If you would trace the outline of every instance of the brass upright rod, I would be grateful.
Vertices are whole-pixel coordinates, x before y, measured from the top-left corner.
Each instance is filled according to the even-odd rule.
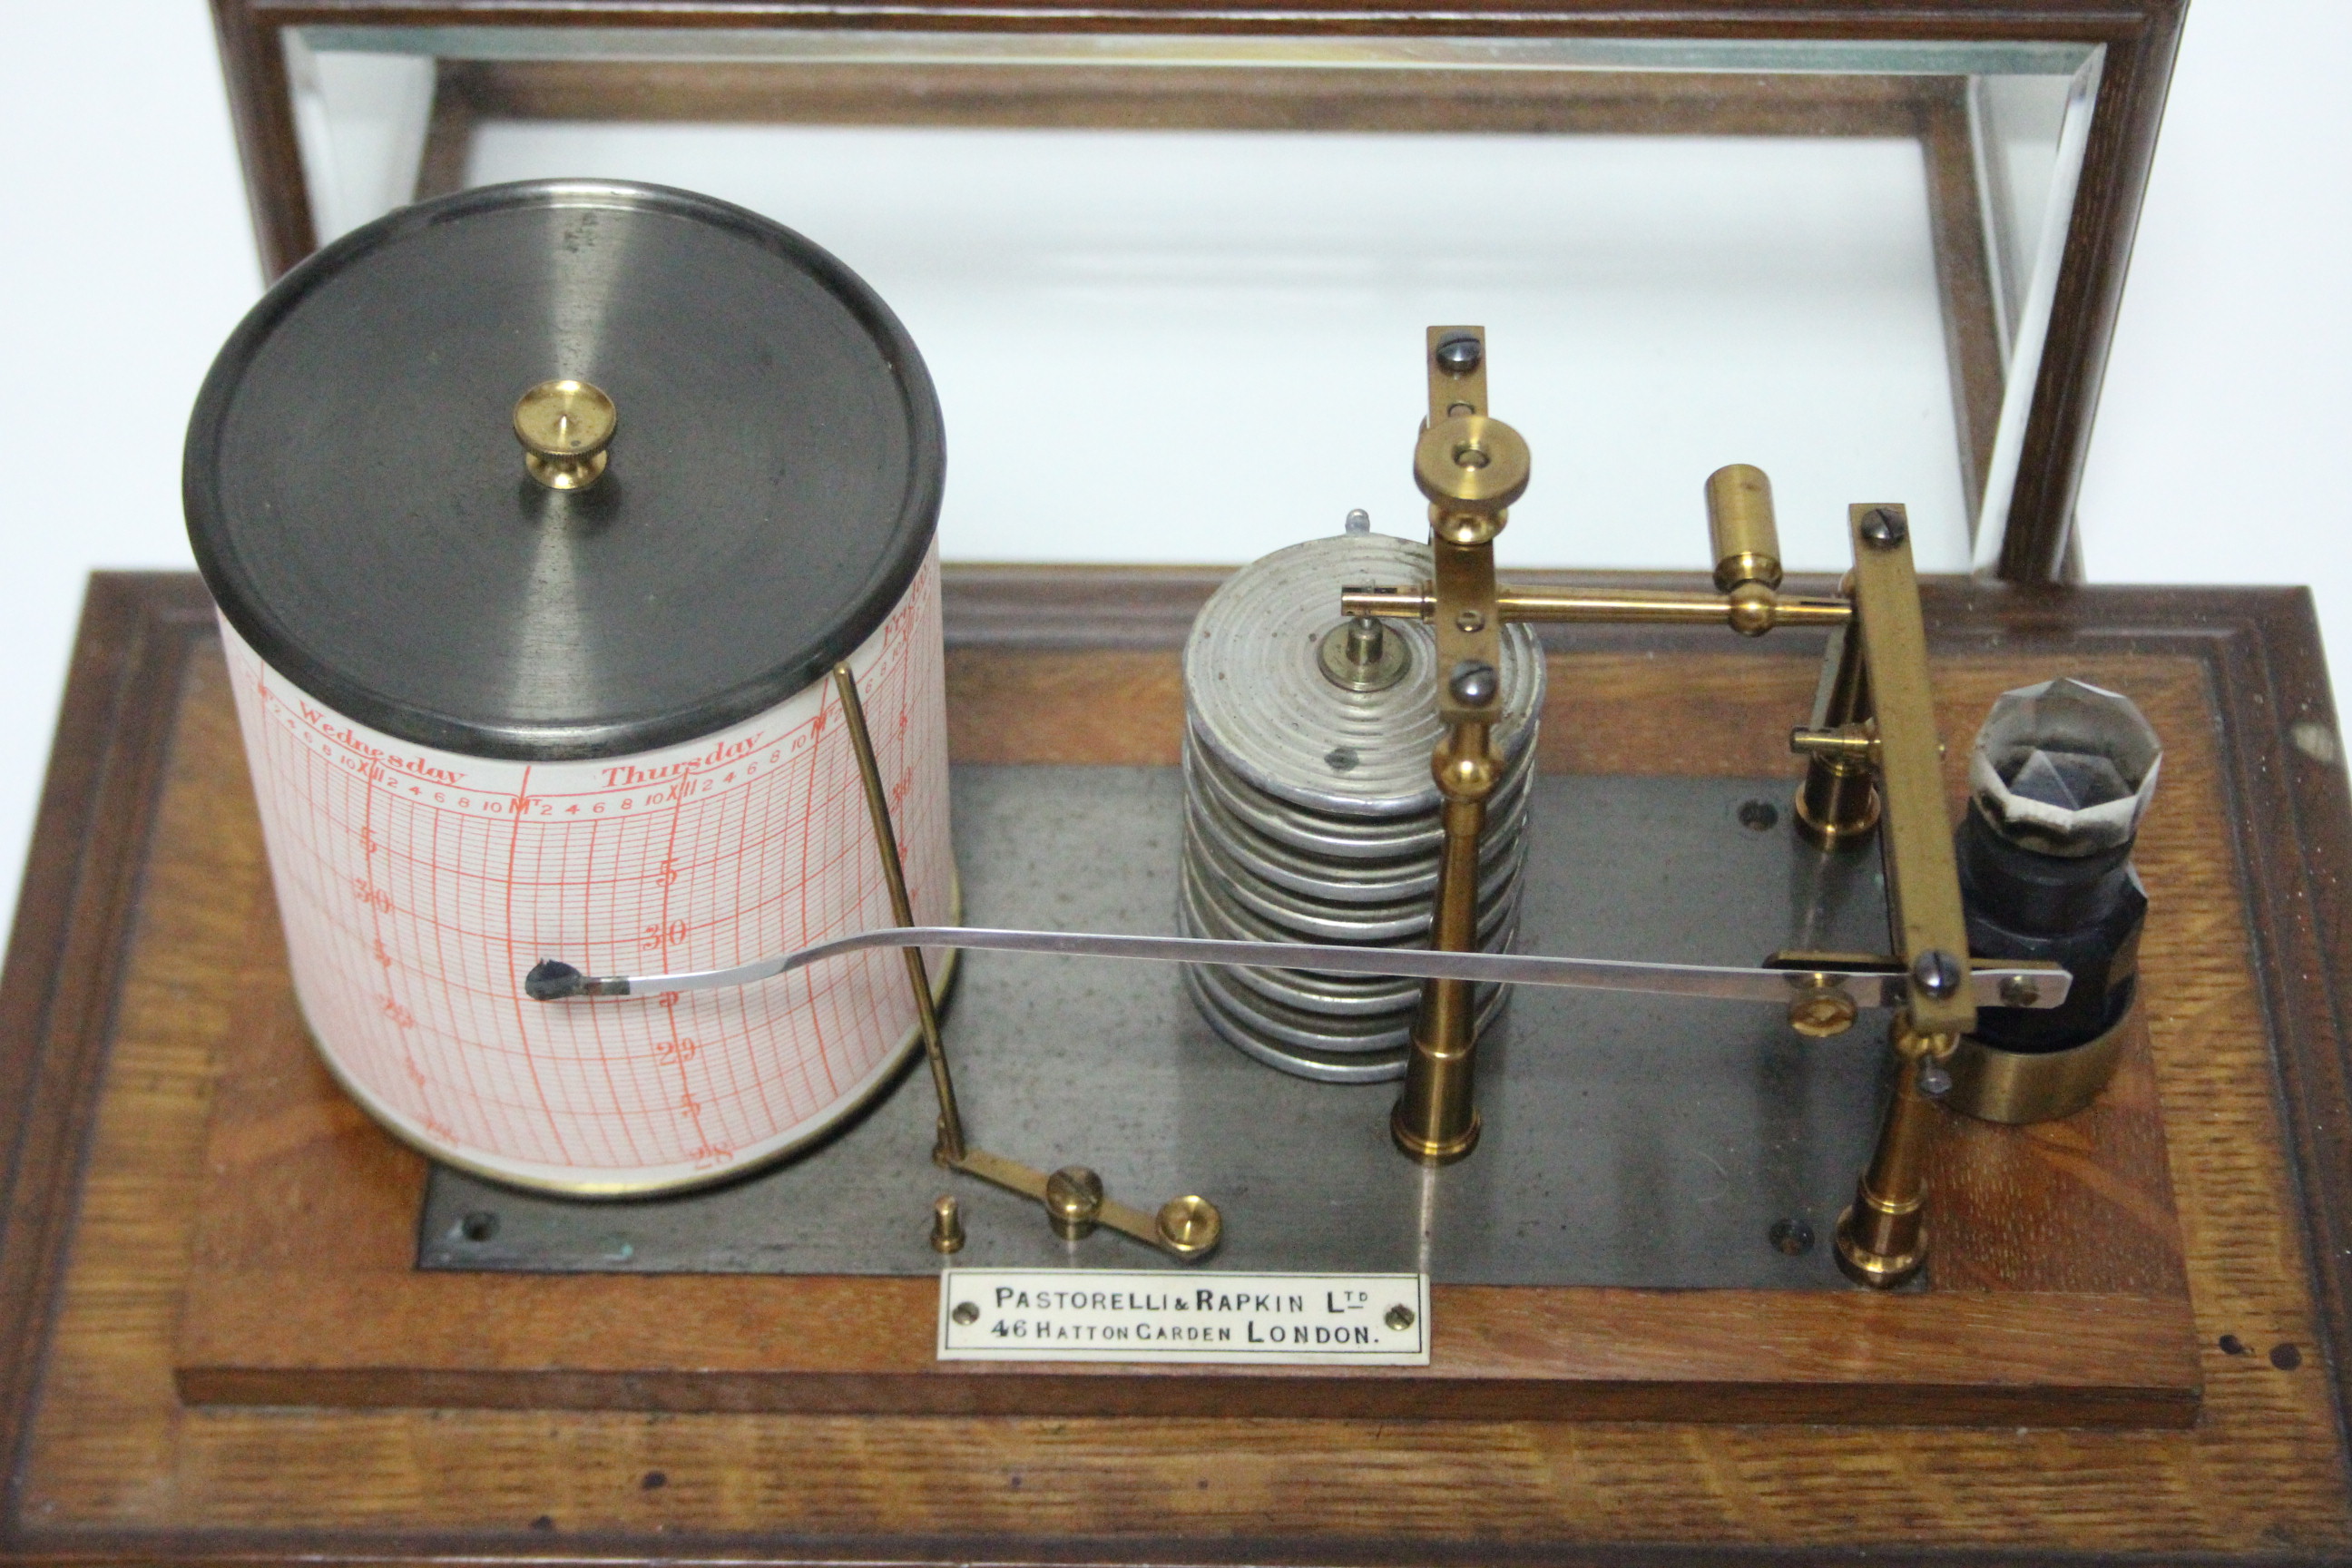
[[[1433,579],[1425,591],[1437,658],[1436,708],[1445,731],[1432,757],[1433,776],[1443,800],[1444,843],[1432,918],[1431,945],[1439,951],[1469,952],[1476,949],[1479,849],[1488,800],[1500,771],[1490,736],[1501,715],[1502,628],[1494,574],[1493,541],[1506,524],[1508,507],[1526,489],[1530,461],[1524,439],[1488,413],[1483,329],[1431,327],[1425,346],[1430,412],[1415,446],[1415,482],[1429,500]],[[1404,1090],[1391,1113],[1391,1138],[1410,1156],[1434,1164],[1460,1159],[1475,1149],[1481,1127],[1474,1099],[1475,1029],[1474,986],[1459,980],[1426,982],[1411,1038]]]
[[[846,662],[836,665],[832,674],[849,731],[896,923],[911,928],[915,922],[883,784],[855,677]],[[936,1157],[942,1165],[960,1166],[967,1157],[964,1133],[925,963],[920,949],[910,947],[901,950],[915,1001],[927,1059],[939,1103]]]

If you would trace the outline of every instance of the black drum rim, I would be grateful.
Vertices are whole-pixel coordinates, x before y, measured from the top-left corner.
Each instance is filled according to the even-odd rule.
[[[812,239],[752,210],[689,191],[631,181],[562,177],[478,187],[399,209],[326,245],[280,277],[229,336],[198,393],[184,450],[183,498],[195,563],[227,625],[275,673],[336,712],[402,741],[468,755],[518,761],[585,760],[631,755],[700,739],[773,709],[816,681],[870,638],[905,596],[932,551],[945,475],[945,434],[936,391],[920,353],[898,317],[861,277]],[[390,696],[312,653],[259,596],[229,544],[230,526],[220,495],[219,451],[227,418],[246,374],[271,336],[315,292],[376,251],[433,226],[490,212],[589,206],[648,212],[695,220],[750,242],[803,271],[870,339],[891,374],[906,421],[909,470],[873,569],[799,640],[794,654],[698,700],[596,721],[554,723],[499,722],[435,710]]]

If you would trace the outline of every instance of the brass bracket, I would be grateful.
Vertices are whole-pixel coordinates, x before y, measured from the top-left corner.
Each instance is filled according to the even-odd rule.
[[[1150,1215],[1108,1198],[1095,1173],[1076,1165],[1049,1174],[970,1145],[967,1142],[921,950],[909,946],[902,951],[917,1007],[919,1030],[939,1106],[934,1160],[940,1165],[1039,1201],[1045,1208],[1050,1225],[1067,1240],[1080,1239],[1102,1224],[1189,1263],[1208,1256],[1222,1240],[1222,1215],[1214,1205],[1194,1194],[1179,1196]],[[915,924],[884,785],[854,673],[845,662],[835,666],[833,678],[859,769],[869,816],[897,925],[907,929]],[[959,1226],[955,1248],[962,1246]]]
[[[970,1149],[960,1161],[940,1160],[943,1165],[1042,1204],[1055,1232],[1069,1240],[1080,1239],[1101,1225],[1189,1262],[1206,1257],[1222,1240],[1222,1215],[1214,1205],[1194,1194],[1176,1197],[1150,1215],[1108,1197],[1097,1174],[1085,1167],[1072,1166],[1049,1173],[985,1151]]]

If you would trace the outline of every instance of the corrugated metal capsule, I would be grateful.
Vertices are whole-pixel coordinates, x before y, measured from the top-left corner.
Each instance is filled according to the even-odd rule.
[[[940,413],[920,357],[890,310],[835,258],[757,214],[687,193],[609,182],[558,181],[486,188],[407,207],[330,245],[279,280],[230,338],[205,385],[188,431],[184,489],[193,548],[218,605],[300,1009],[326,1063],[362,1108],[434,1157],[513,1184],[594,1196],[649,1194],[730,1175],[820,1136],[883,1084],[915,1037],[914,1004],[896,954],[870,954],[765,986],[643,1001],[541,1005],[523,997],[522,974],[543,955],[612,973],[719,967],[891,921],[890,907],[828,670],[845,659],[857,674],[888,781],[918,921],[954,919],[935,525],[945,464]]]
[[[1433,573],[1426,545],[1362,532],[1313,540],[1268,555],[1234,575],[1203,607],[1186,647],[1185,829],[1180,922],[1188,933],[1216,937],[1426,946],[1444,829],[1429,759],[1443,731],[1435,706],[1434,639],[1425,626],[1381,622],[1376,663],[1360,658],[1374,644],[1349,645],[1339,596],[1348,585],[1418,584]],[[1238,1048],[1288,1073],[1331,1081],[1377,1081],[1402,1075],[1419,983],[1265,968],[1193,968],[1186,987],[1209,1025]],[[1505,950],[1515,937],[1545,667],[1533,632],[1515,626],[1504,636],[1504,716],[1494,739],[1504,762],[1481,847],[1479,944]],[[1479,1028],[1497,1016],[1507,993],[1491,985],[1478,991]]]

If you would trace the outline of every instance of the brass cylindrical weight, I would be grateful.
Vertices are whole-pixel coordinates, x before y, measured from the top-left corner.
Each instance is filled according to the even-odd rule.
[[[1727,594],[1747,583],[1757,583],[1768,589],[1778,588],[1783,577],[1769,479],[1763,470],[1748,464],[1732,464],[1716,470],[1706,480],[1706,492],[1711,537],[1716,559],[1714,580],[1717,590]]]

